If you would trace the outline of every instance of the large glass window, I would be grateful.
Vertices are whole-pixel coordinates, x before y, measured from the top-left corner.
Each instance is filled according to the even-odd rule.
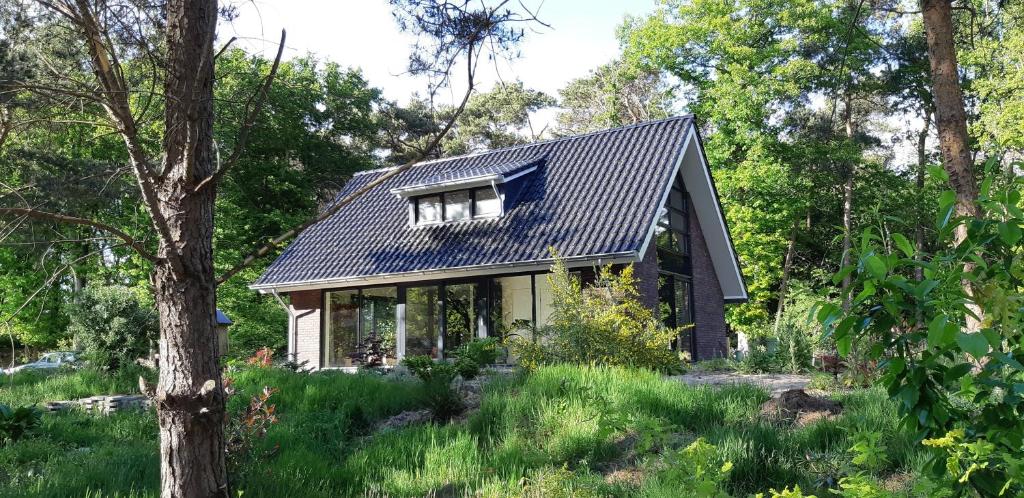
[[[501,212],[501,201],[496,194],[493,188],[483,188],[474,190],[475,217],[489,217],[498,216]]]
[[[355,351],[358,341],[358,291],[354,290],[333,291],[327,294],[327,319],[325,323],[324,346],[324,363],[326,367],[339,367],[354,366],[350,355]]]
[[[435,286],[428,286],[424,287],[411,287],[406,290],[405,321],[405,356],[422,355],[428,355],[436,359],[440,358],[440,351],[438,341],[440,330],[440,320],[441,316],[439,288]]]
[[[530,275],[503,277],[493,279],[491,286],[492,301],[490,309],[491,317],[491,324],[488,335],[496,336],[515,334],[523,335],[529,332],[533,324],[533,298]]]
[[[381,347],[385,353],[385,364],[396,364],[397,338],[397,323],[396,319],[397,297],[397,287],[376,287],[362,290],[360,302],[359,338],[365,348],[373,339],[379,339]]]
[[[426,196],[416,199],[416,220],[417,224],[432,223],[440,222],[442,213],[441,197],[437,195]]]
[[[449,353],[455,350],[461,345],[471,341],[476,337],[478,321],[477,311],[478,285],[471,284],[462,284],[448,285],[444,287],[446,293],[445,310],[445,329],[444,350]]]
[[[692,327],[685,327],[693,323],[690,286],[690,280],[686,277],[665,274],[661,276],[659,283],[659,306],[663,323],[669,327],[684,327],[680,332],[679,336],[673,345],[674,350],[692,352]]]

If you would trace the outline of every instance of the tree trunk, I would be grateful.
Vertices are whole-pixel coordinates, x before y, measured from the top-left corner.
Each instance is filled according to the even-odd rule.
[[[935,120],[944,166],[956,196],[956,215],[975,217],[981,213],[977,204],[978,188],[973,172],[973,164],[968,138],[964,105],[958,75],[958,66],[954,43],[950,0],[922,0],[922,11],[928,49],[935,106]],[[979,330],[982,313],[979,306],[971,302],[968,306],[975,316],[968,315],[965,326],[969,330]],[[955,238],[957,245],[967,238],[967,226],[963,223],[957,227]],[[967,296],[974,296],[970,283],[965,280],[963,284]],[[973,263],[966,263],[964,270],[970,272],[973,268]]]
[[[845,183],[843,187],[843,227],[842,254],[840,268],[845,268],[851,264],[852,239],[853,222],[852,218],[854,185],[856,170],[856,164],[852,162],[848,165]],[[853,116],[851,104],[851,97],[847,95],[845,101],[845,108],[844,119],[847,138],[852,141],[854,134]],[[848,274],[842,280],[842,289],[844,296],[843,309],[848,312],[851,302],[851,297],[847,292],[851,284],[851,278]]]
[[[800,219],[795,219],[790,234],[787,250],[784,259],[783,273],[780,284],[778,302],[773,330],[774,335],[777,336],[785,306],[788,288],[789,279],[796,248],[796,241]]]
[[[922,0],[922,12],[927,41],[935,106],[935,119],[944,166],[949,176],[950,183],[956,194],[956,213],[961,216],[976,216],[980,213],[976,203],[978,189],[974,176],[966,123],[966,115],[958,75],[958,66],[954,44],[950,0]],[[957,244],[966,238],[966,227],[961,225],[956,234]]]
[[[212,148],[213,104],[213,42],[217,17],[217,0],[171,0],[167,6],[167,65],[164,152],[166,161],[163,174],[156,182],[160,208],[172,240],[161,240],[159,255],[162,259],[155,269],[155,294],[161,328],[159,383],[157,389],[158,413],[161,441],[161,494],[163,498],[228,496],[225,462],[224,431],[224,396],[216,352],[215,329],[215,282],[212,247],[215,188],[192,191],[196,184],[214,172]]]
[[[919,202],[916,219],[915,236],[915,248],[918,258],[924,254],[925,224],[927,218],[924,206],[924,191],[927,160],[927,155],[926,144],[931,122],[931,109],[925,109],[923,118],[924,123],[918,135],[917,148],[918,161],[916,172],[915,184]],[[920,266],[915,266],[915,279],[920,282],[924,277],[924,269]]]

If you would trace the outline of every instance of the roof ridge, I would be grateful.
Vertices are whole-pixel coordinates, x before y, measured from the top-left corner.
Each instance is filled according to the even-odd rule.
[[[448,161],[473,157],[488,154],[521,149],[587,137],[624,130],[679,120],[695,118],[693,113],[664,118],[599,130],[573,135],[546,139],[524,144],[459,155],[428,160],[416,163],[410,166],[415,167]],[[386,172],[396,169],[402,166],[390,166],[368,170],[364,170],[353,173],[353,177],[368,174]]]

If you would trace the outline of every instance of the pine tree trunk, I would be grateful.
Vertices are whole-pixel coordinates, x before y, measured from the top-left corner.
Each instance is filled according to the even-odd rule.
[[[924,207],[924,191],[927,160],[927,152],[926,147],[928,134],[931,122],[931,111],[926,109],[923,117],[924,123],[918,135],[917,148],[918,161],[915,180],[916,192],[920,201],[918,208],[915,231],[915,249],[918,257],[922,257],[924,250],[925,226],[927,218]],[[924,271],[923,267],[917,266],[915,269],[915,279],[920,282],[924,277]]]
[[[951,5],[950,0],[922,0],[922,11],[928,49],[935,106],[935,120],[944,166],[956,195],[956,215],[975,217],[981,213],[977,204],[978,187],[973,174],[973,162],[969,145],[964,104],[958,76],[958,66],[954,44]],[[966,326],[968,330],[979,330],[982,313],[980,307],[973,303],[968,305],[976,317],[968,315]],[[960,224],[956,232],[956,244],[963,242],[967,236],[967,224]],[[970,283],[965,279],[963,285],[967,296],[974,296]],[[970,272],[974,263],[966,263],[964,270]]]
[[[159,255],[164,260],[155,269],[155,296],[161,324],[160,369],[157,397],[161,444],[161,497],[190,498],[228,496],[224,444],[224,395],[216,353],[215,326],[215,283],[212,242],[215,189],[208,188],[193,192],[195,185],[214,171],[212,148],[213,104],[213,42],[217,17],[217,0],[171,0],[167,5],[167,65],[164,150],[165,156],[164,175],[156,181],[159,204],[172,240],[161,240]]]
[[[979,212],[976,202],[978,189],[974,176],[966,123],[966,115],[958,75],[958,66],[954,44],[950,0],[922,0],[922,10],[928,48],[935,107],[935,119],[944,166],[957,197],[956,212],[962,216],[977,216]],[[961,227],[957,233],[957,243],[961,242],[966,236],[966,227]]]

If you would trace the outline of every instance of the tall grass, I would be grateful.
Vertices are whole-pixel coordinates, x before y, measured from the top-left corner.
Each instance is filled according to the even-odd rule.
[[[280,390],[271,398],[281,419],[257,448],[256,456],[232,475],[232,484],[247,497],[422,496],[434,493],[445,496],[644,496],[651,490],[672,488],[658,485],[658,469],[645,463],[659,458],[653,450],[629,460],[623,459],[627,434],[639,442],[650,436],[665,444],[683,445],[699,436],[718,446],[721,456],[735,465],[726,486],[737,496],[795,484],[824,496],[819,486],[835,474],[835,467],[848,460],[849,436],[862,429],[884,432],[888,463],[881,474],[914,469],[919,458],[911,435],[898,430],[896,410],[881,391],[871,390],[838,396],[846,407],[842,416],[803,427],[774,426],[757,416],[768,394],[755,386],[689,387],[646,371],[550,365],[527,375],[496,379],[488,385],[480,409],[462,423],[443,425],[430,424],[383,432],[372,431],[377,421],[402,411],[419,408],[416,383],[392,381],[377,376],[334,373],[307,375],[272,369],[251,369],[232,374],[239,394],[230,401],[229,410],[236,413],[247,403],[248,395],[270,385]],[[0,448],[0,496],[156,496],[158,487],[157,430],[153,413],[131,413],[105,418],[71,413],[45,416],[40,435]],[[57,377],[21,379],[0,394],[0,399],[31,401],[95,389],[124,387],[125,379],[108,379],[97,373],[83,372]],[[645,469],[650,486],[605,479],[608,471],[626,465]]]

